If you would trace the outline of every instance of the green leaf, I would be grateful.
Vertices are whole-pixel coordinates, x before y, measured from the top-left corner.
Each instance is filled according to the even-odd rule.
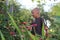
[[[37,40],[34,38],[36,37],[32,35],[30,31],[28,31],[25,27],[25,29],[28,34],[32,39],[33,40]]]
[[[4,40],[5,40],[5,38],[1,31],[0,30],[1,39]]]
[[[42,37],[44,40],[44,24],[43,22],[42,31]]]
[[[8,12],[9,18],[10,16],[11,21],[18,32],[20,36],[21,40],[23,40],[21,37],[21,31],[15,22],[12,16],[12,14],[11,16]]]

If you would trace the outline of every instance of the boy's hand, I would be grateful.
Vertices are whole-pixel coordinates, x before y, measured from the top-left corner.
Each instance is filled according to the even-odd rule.
[[[45,27],[46,35],[47,38],[48,36],[48,27]]]

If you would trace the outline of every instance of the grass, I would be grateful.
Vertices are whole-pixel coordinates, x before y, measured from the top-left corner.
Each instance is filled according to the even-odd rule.
[[[5,38],[2,32],[0,30],[0,35],[2,40],[5,40]]]
[[[11,14],[8,13],[9,17],[11,20],[11,21],[16,29],[20,36],[21,40],[23,40],[21,37],[21,30],[20,29],[15,22]],[[28,31],[25,27],[26,31],[30,37],[31,38],[33,39],[31,40],[37,40],[39,39],[35,39],[37,38],[31,34],[30,31]]]

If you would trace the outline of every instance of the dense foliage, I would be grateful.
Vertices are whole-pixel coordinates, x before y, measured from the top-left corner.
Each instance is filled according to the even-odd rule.
[[[44,38],[45,38],[45,40],[60,40],[59,36],[60,37],[60,29],[59,28],[60,28],[60,22],[59,21],[60,21],[60,3],[58,3],[52,7],[52,11],[51,12],[44,12],[44,10],[43,10],[43,4],[38,4],[38,6],[40,8],[40,11],[41,11],[41,17],[43,16],[45,20],[49,20],[51,22],[51,26],[50,26],[48,31],[49,31],[49,36],[47,38],[45,38],[46,37],[45,35],[39,37],[38,35],[34,36],[30,33],[30,30],[28,30],[26,29],[26,26],[30,25],[30,23],[32,22],[33,19],[33,17],[31,16],[31,10],[25,9],[25,8],[21,8],[21,4],[19,5],[14,1],[13,2],[9,3],[9,5],[6,5],[6,3],[5,2],[0,2],[0,38],[1,40],[29,40],[32,39],[32,40],[41,40],[41,37],[43,38],[43,40],[44,40]],[[39,0],[37,1],[39,3],[41,2]],[[44,31],[42,31],[43,33],[42,34],[44,34]],[[33,2],[34,0],[32,0]],[[44,28],[42,30],[44,30]],[[13,3],[11,4],[11,3]],[[44,26],[44,25],[43,26]],[[43,38],[44,37],[44,38]]]

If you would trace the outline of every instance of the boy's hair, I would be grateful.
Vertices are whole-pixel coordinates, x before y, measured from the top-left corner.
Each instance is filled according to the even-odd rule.
[[[40,15],[40,9],[36,7],[37,8],[34,8],[31,12],[34,10],[38,10]]]

